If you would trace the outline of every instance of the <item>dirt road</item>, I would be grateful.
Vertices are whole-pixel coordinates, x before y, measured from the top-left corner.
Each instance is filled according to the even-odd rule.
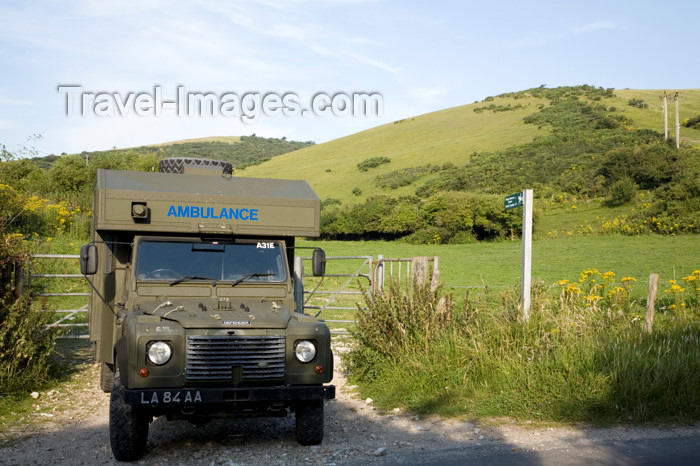
[[[482,463],[558,464],[599,463],[620,464],[637,463],[658,450],[647,448],[655,442],[669,445],[672,451],[662,458],[673,459],[673,451],[684,451],[700,464],[700,423],[693,426],[591,428],[583,427],[545,427],[517,426],[510,421],[448,420],[420,417],[398,411],[382,413],[375,409],[371,401],[358,399],[346,382],[340,362],[336,360],[337,369],[333,383],[337,386],[337,399],[326,403],[326,425],[324,442],[321,446],[302,447],[294,440],[294,417],[266,419],[224,420],[212,422],[201,428],[185,422],[169,422],[161,417],[151,424],[147,452],[139,464],[245,465],[250,464],[393,464],[457,464],[476,461]],[[23,426],[5,434],[0,441],[0,464],[114,464],[108,437],[108,412],[109,396],[97,389],[98,367],[84,361],[68,382],[58,389],[37,394],[35,412],[25,420]]]

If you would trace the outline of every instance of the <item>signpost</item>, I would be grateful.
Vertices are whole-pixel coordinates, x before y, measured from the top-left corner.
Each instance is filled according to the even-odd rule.
[[[530,302],[531,292],[531,263],[532,241],[532,224],[533,202],[533,191],[530,189],[526,189],[521,193],[517,193],[506,197],[504,203],[505,210],[508,210],[523,206],[522,256],[521,295],[521,301],[523,309],[523,317],[526,322],[529,321]]]
[[[523,193],[517,193],[506,197],[504,203],[505,210],[509,210],[515,208],[523,206]]]

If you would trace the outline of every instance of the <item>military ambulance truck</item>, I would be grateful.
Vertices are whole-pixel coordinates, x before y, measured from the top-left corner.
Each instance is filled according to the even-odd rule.
[[[81,249],[80,268],[93,288],[89,313],[89,334],[101,366],[100,387],[111,394],[109,417],[110,444],[116,460],[135,460],[144,455],[150,422],[159,415],[171,420],[187,419],[198,426],[214,418],[261,416],[284,416],[293,411],[296,419],[296,439],[302,445],[319,444],[324,436],[323,401],[335,397],[335,386],[324,385],[332,380],[333,366],[329,328],[314,317],[303,314],[303,288],[300,276],[294,274],[295,238],[319,236],[320,200],[305,181],[232,177],[230,164],[199,159],[164,159],[157,173],[107,170],[98,170],[94,198],[91,242]],[[324,276],[326,254],[315,248],[312,259],[313,276]]]

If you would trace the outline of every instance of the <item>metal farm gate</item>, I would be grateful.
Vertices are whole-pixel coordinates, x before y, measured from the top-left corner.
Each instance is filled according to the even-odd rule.
[[[88,306],[87,299],[90,294],[87,290],[87,286],[81,273],[71,273],[79,271],[79,255],[57,254],[32,254],[28,261],[27,286],[31,293],[33,303],[39,303],[39,312],[53,312],[57,314],[57,319],[47,326],[65,328],[66,332],[58,337],[62,339],[88,339],[88,334],[82,329],[87,330],[87,312]],[[55,310],[44,308],[57,306]]]
[[[436,286],[439,274],[437,257],[397,258],[388,258],[378,255],[375,261],[374,256],[343,256],[327,257],[327,273],[322,281],[310,273],[311,257],[295,257],[294,274],[304,282],[304,311],[327,323],[334,335],[347,335],[349,327],[355,322],[355,313],[359,310],[366,310],[365,297],[384,292],[388,282],[396,287],[407,287],[415,281],[427,284],[427,277],[432,277],[430,286]],[[66,332],[60,338],[66,339],[87,338],[87,298],[90,294],[83,277],[79,272],[79,255],[57,254],[35,254],[29,257],[27,279],[27,286],[39,307],[56,308],[56,310],[37,309],[41,312],[55,312],[58,318],[48,326],[65,328]],[[432,271],[429,265],[432,261]]]

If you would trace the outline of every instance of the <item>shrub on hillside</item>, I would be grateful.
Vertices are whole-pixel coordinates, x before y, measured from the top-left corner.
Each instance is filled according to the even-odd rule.
[[[621,146],[608,151],[602,159],[596,174],[604,175],[609,184],[629,176],[642,189],[654,189],[670,182],[673,178],[674,174],[685,169],[695,155],[691,155],[691,149],[684,148],[679,150],[662,141],[634,146]]]
[[[631,106],[644,109],[648,108],[648,105],[644,100],[640,99],[629,99],[628,101],[628,105]]]
[[[335,198],[327,198],[321,201],[321,206],[323,207],[327,207],[335,205],[339,205],[342,204],[342,200]]]
[[[700,115],[696,116],[692,118],[686,119],[682,123],[684,127],[699,129],[700,129]]]
[[[432,171],[433,168],[437,169],[437,167],[432,167],[429,165],[426,166],[412,167],[398,169],[383,175],[378,175],[375,179],[375,184],[382,189],[395,189],[408,185],[425,174]]]
[[[390,163],[391,159],[387,157],[383,156],[379,156],[377,157],[373,157],[365,160],[357,164],[358,169],[363,172],[367,171],[371,168],[374,168],[383,164]]]
[[[609,194],[605,201],[605,204],[612,207],[626,204],[632,201],[636,195],[637,186],[631,178],[625,177],[616,182],[611,186]]]

